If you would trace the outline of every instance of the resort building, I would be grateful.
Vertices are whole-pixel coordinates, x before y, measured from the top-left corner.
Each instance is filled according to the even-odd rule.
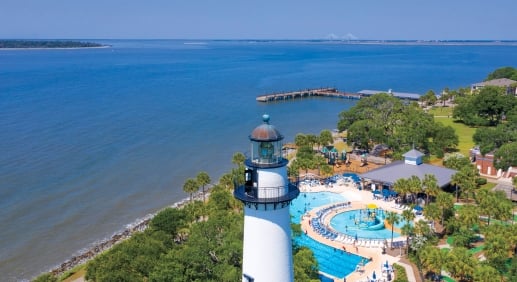
[[[499,79],[495,79],[487,81],[476,83],[471,85],[471,93],[472,93],[481,89],[486,86],[490,86],[503,87],[505,88],[506,95],[507,94],[517,95],[517,81],[505,78],[501,78]]]
[[[494,166],[494,152],[492,152],[482,155],[478,148],[474,148],[470,150],[470,159],[474,162],[476,167],[481,175],[498,178],[502,176],[502,170],[497,170]]]
[[[419,100],[421,96],[420,94],[412,93],[398,92],[392,91],[392,89],[387,90],[389,91],[371,90],[362,90],[357,93],[361,94],[363,96],[367,96],[367,97],[375,95],[381,93],[386,93],[403,100],[410,100],[417,101]]]
[[[371,184],[373,189],[375,189],[376,185],[380,185],[379,189],[383,188],[384,189],[390,190],[394,183],[401,178],[408,178],[414,175],[418,177],[422,180],[426,174],[432,174],[436,176],[438,186],[443,189],[449,185],[451,181],[451,177],[458,171],[451,169],[423,163],[423,158],[424,154],[414,149],[413,149],[403,155],[405,161],[395,161],[385,166],[367,172],[360,175],[363,181]]]

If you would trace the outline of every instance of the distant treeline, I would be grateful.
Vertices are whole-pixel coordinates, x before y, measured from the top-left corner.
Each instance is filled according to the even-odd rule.
[[[74,48],[95,47],[99,47],[106,46],[98,43],[89,42],[71,41],[55,40],[0,40],[0,48]]]

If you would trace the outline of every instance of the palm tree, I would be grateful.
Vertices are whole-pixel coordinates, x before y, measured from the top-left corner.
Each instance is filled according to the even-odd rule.
[[[440,249],[431,245],[427,245],[421,249],[418,254],[421,262],[425,269],[439,275],[441,273],[442,269],[446,262],[446,256],[447,254]]]
[[[226,173],[222,175],[219,180],[219,184],[223,186],[223,187],[227,189],[229,188],[233,188],[233,178],[231,173]]]
[[[445,217],[445,213],[447,209],[452,209],[454,205],[454,200],[453,196],[446,192],[439,192],[436,198],[436,202],[437,206],[441,209],[441,219],[440,223],[443,227]]]
[[[434,222],[442,218],[441,217],[442,213],[441,210],[436,203],[433,202],[425,206],[423,210],[423,215],[426,216],[424,217],[433,221],[433,229],[434,227]]]
[[[406,236],[407,253],[409,254],[409,240],[411,236],[414,232],[414,228],[411,224],[410,222],[415,219],[415,215],[412,210],[413,209],[406,209],[402,211],[402,217],[406,222],[402,228],[402,234]]]
[[[436,176],[433,174],[425,174],[422,183],[423,188],[426,195],[426,206],[429,202],[429,196],[436,196],[440,190],[439,185],[438,187]]]
[[[499,281],[503,281],[500,272],[495,268],[489,265],[484,264],[480,264],[479,266],[475,268],[473,276],[474,280],[474,281],[485,282]]]
[[[479,174],[477,169],[472,165],[468,165],[461,168],[462,175],[463,177],[461,183],[460,181],[460,186],[465,194],[466,201],[468,201],[469,195],[469,194],[473,194],[477,186],[476,180]]]
[[[455,187],[456,201],[457,203],[459,198],[458,193],[458,187],[462,182],[464,177],[465,177],[461,171],[456,172],[451,178],[451,185],[452,183]]]
[[[400,178],[396,180],[393,186],[393,190],[399,194],[399,195],[403,195],[403,198],[406,199],[409,192],[409,180],[404,178]]]
[[[193,193],[195,193],[199,188],[199,186],[196,180],[192,178],[188,178],[190,179],[187,179],[183,186],[183,191],[190,194],[190,202],[193,202]]]
[[[416,195],[420,192],[422,191],[422,185],[421,181],[417,176],[413,175],[409,178],[408,184],[410,193],[412,194],[412,203],[415,204],[416,202]]]
[[[295,142],[296,146],[300,147],[303,146],[308,145],[308,139],[306,135],[299,133],[295,136]]]
[[[462,223],[467,228],[471,228],[476,224],[479,222],[479,208],[473,205],[463,205],[461,209],[458,212],[458,221]]]
[[[474,270],[478,264],[473,258],[466,248],[462,247],[455,247],[448,253],[447,258],[446,268],[455,278],[459,278],[461,280],[467,276],[467,275],[472,274]]]
[[[317,155],[316,157],[315,155],[311,163],[314,169],[316,166],[318,169],[318,173],[321,177],[321,170],[322,166],[326,166],[327,164],[327,159],[324,157],[320,155]]]
[[[400,219],[399,215],[395,212],[388,211],[386,214],[386,221],[390,226],[391,224],[391,248],[393,248],[394,226],[395,224],[399,224],[400,223]]]
[[[232,156],[232,163],[240,167],[242,165],[243,165],[246,159],[245,155],[239,151]]]
[[[197,183],[202,186],[203,200],[204,203],[205,201],[205,185],[209,184],[211,181],[210,177],[207,172],[202,171],[197,174],[196,179]]]
[[[480,211],[480,213],[487,216],[487,225],[489,226],[492,218],[495,217],[498,212],[499,207],[501,198],[500,200],[495,194],[495,193],[485,190],[481,190],[478,194],[479,194],[477,198],[478,204]]]

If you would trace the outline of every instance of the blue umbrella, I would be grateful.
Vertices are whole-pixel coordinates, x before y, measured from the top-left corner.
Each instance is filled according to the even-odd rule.
[[[420,206],[416,206],[415,205],[414,210],[421,211],[424,209]]]
[[[372,194],[380,194],[382,193],[378,190],[376,190],[372,192],[374,193]]]

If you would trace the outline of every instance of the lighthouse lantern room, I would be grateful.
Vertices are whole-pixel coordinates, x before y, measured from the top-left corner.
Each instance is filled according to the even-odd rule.
[[[299,194],[298,184],[289,182],[287,175],[287,166],[288,162],[282,155],[282,143],[283,137],[277,129],[269,123],[269,115],[263,115],[263,123],[254,129],[249,137],[251,145],[250,154],[245,163],[246,167],[244,183],[237,184],[233,195],[244,203],[244,229],[243,252],[243,281],[252,281],[256,282],[267,281],[294,281],[289,205]]]

